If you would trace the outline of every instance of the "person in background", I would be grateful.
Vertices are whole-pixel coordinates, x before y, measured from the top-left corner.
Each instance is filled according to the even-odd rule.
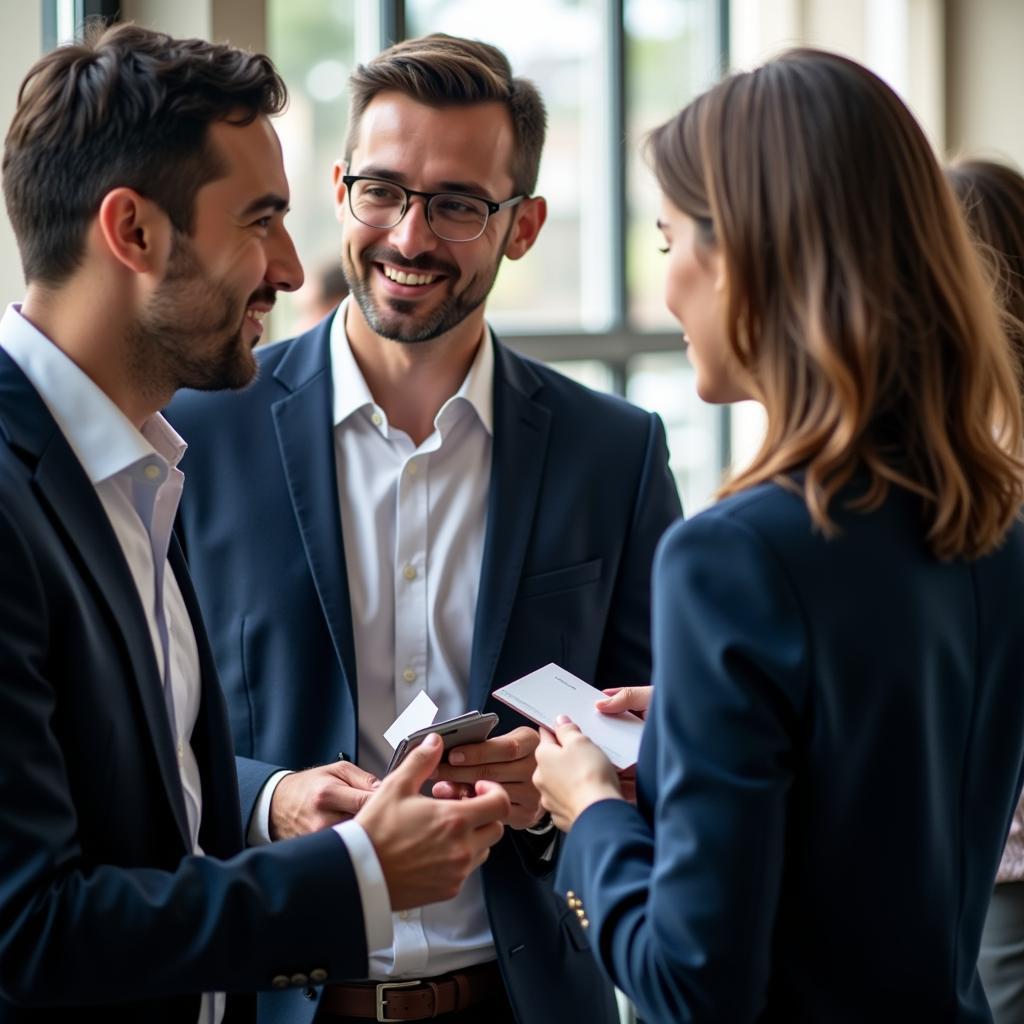
[[[103,1021],[109,1024],[216,1024],[255,1018],[254,990],[294,987],[299,991],[366,971],[367,950],[391,937],[391,914],[375,914],[365,894],[381,886],[396,909],[450,898],[502,834],[510,803],[503,788],[481,783],[473,800],[438,802],[417,792],[441,759],[438,736],[366,800],[356,819],[315,835],[244,853],[234,762],[222,694],[185,562],[170,532],[184,481],[178,465],[186,445],[158,412],[178,387],[242,388],[257,371],[251,349],[277,293],[298,287],[303,274],[283,221],[290,197],[272,117],[286,104],[286,89],[268,58],[197,40],[179,40],[131,25],[93,26],[82,40],[41,57],[23,82],[3,152],[3,189],[28,285],[23,304],[9,306],[0,321],[0,1020],[17,1023]]]
[[[397,44],[356,69],[350,80],[349,134],[333,175],[343,266],[352,294],[337,313],[306,334],[261,351],[258,383],[240,395],[182,394],[167,413],[179,431],[198,440],[184,460],[189,479],[179,524],[230,708],[249,843],[256,844],[317,830],[354,814],[366,797],[366,774],[383,775],[391,752],[382,734],[423,690],[447,719],[470,709],[495,711],[501,721],[494,738],[455,750],[439,769],[435,794],[452,799],[483,777],[503,784],[513,805],[504,839],[456,900],[394,916],[394,939],[371,951],[369,971],[308,1001],[298,990],[260,997],[263,1022],[374,1018],[382,1001],[418,1020],[435,1014],[435,993],[470,992],[471,1005],[445,1019],[534,1024],[617,1020],[612,990],[550,886],[558,838],[532,784],[538,731],[490,695],[495,688],[552,661],[603,687],[650,680],[650,574],[656,543],[681,512],[660,419],[613,396],[597,394],[503,346],[485,320],[485,305],[503,259],[526,258],[544,224],[547,204],[534,194],[545,133],[544,105],[533,84],[514,75],[504,54],[489,44],[437,34]]]
[[[949,166],[945,173],[961,203],[969,225],[986,258],[990,261],[1000,300],[1007,313],[1007,331],[1013,343],[1020,379],[1024,383],[1024,176],[1009,166],[985,160],[965,160]],[[1024,1019],[1024,797],[1016,809],[998,871],[982,937],[978,968],[996,1024],[1020,1024]]]
[[[1022,414],[1011,352],[992,289],[927,138],[897,95],[868,69],[838,55],[799,49],[718,84],[653,133],[649,146],[662,196],[660,227],[666,243],[666,304],[683,326],[700,397],[715,404],[753,397],[766,407],[767,435],[752,462],[725,485],[717,504],[667,532],[656,559],[653,606],[654,683],[637,772],[637,807],[622,800],[613,766],[572,722],[542,734],[535,781],[557,826],[568,831],[555,883],[611,978],[633,999],[644,1022],[986,1021],[991,1018],[976,966],[985,912],[1024,771],[1024,559]]]
[[[341,264],[329,263],[321,267],[298,293],[296,297],[302,310],[297,329],[300,333],[311,329],[336,309],[349,293],[349,288]]]

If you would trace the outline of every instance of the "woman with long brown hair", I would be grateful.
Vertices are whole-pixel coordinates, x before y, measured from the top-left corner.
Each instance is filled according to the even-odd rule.
[[[985,909],[1021,781],[1024,758],[1024,529],[1017,519],[1024,495],[1021,416],[1010,348],[993,296],[954,199],[921,129],[892,90],[867,70],[841,57],[804,49],[720,83],[652,134],[650,150],[663,198],[659,223],[667,246],[666,303],[684,327],[699,394],[712,403],[755,397],[767,410],[767,436],[750,465],[731,479],[712,508],[669,531],[658,552],[654,589],[654,691],[637,773],[637,807],[622,801],[615,770],[571,722],[542,737],[536,780],[558,827],[567,830],[557,887],[608,973],[634,1000],[644,1021],[984,1021],[990,1018],[975,966]]]
[[[1006,318],[1007,332],[1014,345],[1019,377],[1024,387],[1024,176],[1010,166],[986,160],[962,160],[946,168],[947,177],[961,203],[974,237],[989,265]],[[1020,1024],[1024,1019],[1024,798],[1018,804],[1000,863],[982,937],[978,968],[996,1024]]]

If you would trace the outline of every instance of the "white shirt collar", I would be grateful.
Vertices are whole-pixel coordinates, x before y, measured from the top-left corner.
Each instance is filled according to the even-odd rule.
[[[55,344],[21,315],[19,303],[8,306],[0,322],[0,345],[13,359],[39,394],[94,485],[118,474],[129,467],[156,454],[172,466],[177,465],[188,446],[158,412],[144,422],[141,433],[106,394]]]
[[[342,424],[348,417],[363,409],[379,410],[352,352],[345,327],[345,320],[350,301],[347,297],[338,309],[331,326],[330,349],[333,392],[333,421],[335,426]],[[493,395],[494,363],[493,340],[489,326],[485,325],[482,343],[478,347],[470,368],[458,391],[445,402],[434,419],[435,427],[439,427],[452,405],[464,402],[471,406],[487,432],[493,435]]]

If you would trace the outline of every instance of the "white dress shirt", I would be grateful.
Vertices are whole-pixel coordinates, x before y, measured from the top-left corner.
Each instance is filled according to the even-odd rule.
[[[20,306],[9,306],[0,322],[0,346],[10,355],[39,394],[87,474],[108,517],[126,559],[145,614],[174,739],[192,849],[195,854],[203,854],[198,842],[202,808],[201,779],[190,741],[200,705],[200,674],[195,634],[179,587],[167,560],[167,551],[184,479],[177,466],[187,446],[161,415],[153,414],[138,431],[109,397],[64,353],[20,314]],[[198,1022],[220,1022],[224,1012],[224,993],[207,993],[203,995]]]
[[[382,734],[422,689],[438,707],[438,721],[467,711],[470,659],[485,534],[492,454],[493,346],[487,330],[464,382],[435,415],[434,432],[417,447],[406,433],[390,425],[384,410],[377,405],[354,358],[344,329],[347,302],[335,317],[330,338],[336,466],[355,649],[359,707],[360,767],[382,776],[392,753]],[[496,958],[478,868],[453,900],[393,915],[393,945],[370,949],[369,977],[377,979],[427,977]]]

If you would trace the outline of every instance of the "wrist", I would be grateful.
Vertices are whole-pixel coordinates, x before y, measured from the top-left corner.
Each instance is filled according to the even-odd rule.
[[[619,787],[610,783],[602,782],[583,787],[578,792],[574,801],[572,812],[574,821],[586,810],[594,804],[608,799],[623,800],[624,798]]]

